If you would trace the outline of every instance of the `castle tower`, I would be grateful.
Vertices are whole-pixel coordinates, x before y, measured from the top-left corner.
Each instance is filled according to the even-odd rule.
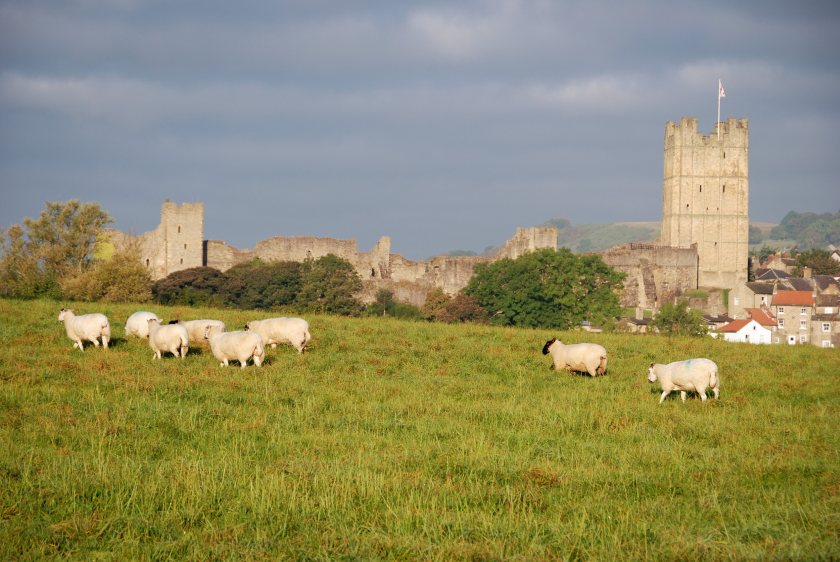
[[[665,127],[664,150],[663,208],[660,244],[675,247],[688,247],[696,243],[698,255],[698,287],[730,288],[747,281],[749,220],[748,215],[749,178],[748,173],[749,140],[747,119],[732,119],[718,124],[719,130],[706,137],[697,131],[697,119],[684,117],[679,124],[668,122]]]
[[[203,265],[203,244],[204,238],[203,227],[204,203],[186,203],[179,205],[168,200],[163,203],[161,211],[160,233],[162,237],[164,254],[163,258],[165,265],[165,276],[173,272]]]

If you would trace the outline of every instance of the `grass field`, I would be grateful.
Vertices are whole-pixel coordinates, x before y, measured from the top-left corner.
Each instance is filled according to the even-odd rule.
[[[221,368],[205,348],[194,347],[187,358],[154,362],[146,342],[123,339],[122,323],[138,307],[153,310],[163,318],[218,317],[234,327],[267,314],[244,311],[78,304],[77,313],[104,311],[113,322],[113,349],[74,350],[57,320],[59,303],[0,301],[0,447],[0,560],[72,557],[78,559],[562,560],[566,559],[825,560],[840,558],[840,438],[838,434],[840,351],[806,346],[751,346],[710,340],[444,325],[387,320],[310,317],[314,342],[302,357],[289,347],[270,350],[264,368]],[[721,401],[679,400],[677,395],[657,406],[658,388],[645,381],[648,363],[707,356],[721,366]],[[610,352],[608,375],[594,379],[550,371],[540,348],[553,335],[569,342],[598,341]]]

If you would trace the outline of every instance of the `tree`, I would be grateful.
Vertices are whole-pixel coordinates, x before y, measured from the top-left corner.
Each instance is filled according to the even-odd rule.
[[[492,323],[531,327],[551,327],[564,329],[579,325],[585,320],[598,324],[619,316],[618,293],[625,275],[610,268],[597,255],[577,256],[567,249],[563,248],[558,251],[546,249],[528,253],[514,260],[504,259],[491,263],[478,265],[464,292],[490,313]]]
[[[796,276],[801,277],[805,267],[811,268],[813,275],[828,275],[835,276],[840,275],[840,263],[832,259],[830,253],[825,250],[815,249],[800,253],[796,257],[796,266],[792,273]]]
[[[302,278],[303,264],[296,262],[264,262],[258,259],[236,265],[225,272],[226,280],[221,290],[221,296],[230,305],[245,309],[263,309],[268,310],[293,305],[302,287]]]
[[[207,267],[196,267],[174,272],[165,278],[157,281],[152,287],[152,295],[158,303],[167,305],[178,304],[193,306],[224,306],[224,300],[220,293],[226,279],[223,273],[213,268]]]
[[[396,301],[392,290],[386,289],[380,289],[377,293],[374,302],[368,305],[365,309],[365,314],[369,316],[388,316],[405,319],[418,320],[423,317],[419,308],[410,304]]]
[[[664,304],[652,322],[653,326],[661,332],[671,335],[701,336],[706,335],[708,328],[700,311],[689,309],[687,301],[683,300],[675,304]]]
[[[302,309],[310,312],[357,316],[362,312],[363,306],[354,296],[362,287],[361,279],[353,266],[348,261],[333,254],[329,254],[315,260],[308,260],[302,264],[301,288],[296,300],[296,305]]]
[[[47,202],[38,219],[25,218],[23,226],[13,225],[3,235],[3,256],[0,262],[0,278],[4,283],[3,294],[10,296],[29,297],[48,296],[61,297],[59,285],[64,278],[81,274],[92,262],[97,238],[101,236],[104,226],[112,221],[97,203],[81,203],[77,200],[71,200],[65,203]]]
[[[76,275],[65,277],[61,284],[64,295],[75,300],[113,302],[145,302],[150,300],[152,283],[148,270],[141,264],[138,247],[130,247],[116,250],[110,258],[95,261],[91,267]]]

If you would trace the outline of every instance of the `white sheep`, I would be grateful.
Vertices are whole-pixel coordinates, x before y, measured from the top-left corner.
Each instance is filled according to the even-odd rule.
[[[552,361],[551,369],[560,370],[586,372],[592,377],[605,374],[607,366],[607,352],[603,346],[591,343],[584,343],[565,345],[555,338],[551,338],[544,346],[542,351],[544,355],[551,353]]]
[[[161,325],[157,318],[148,319],[149,335],[149,344],[154,353],[153,359],[162,359],[162,353],[168,352],[183,359],[187,355],[189,348],[189,338],[186,329],[182,326],[177,324]]]
[[[58,321],[64,322],[67,335],[74,343],[73,347],[83,351],[83,341],[91,341],[95,346],[99,346],[98,338],[101,338],[103,348],[107,349],[110,336],[110,325],[107,317],[103,314],[99,313],[95,313],[76,316],[73,310],[62,308],[58,317]]]
[[[216,326],[208,326],[204,334],[209,343],[211,351],[216,359],[220,361],[220,366],[228,366],[230,360],[239,360],[241,368],[245,368],[249,358],[253,358],[254,364],[257,368],[261,366],[265,356],[263,340],[261,336],[255,332],[243,331],[223,332]]]
[[[286,317],[278,317],[261,320],[255,320],[247,323],[245,329],[259,334],[263,339],[264,344],[276,348],[278,343],[288,343],[297,349],[299,353],[303,353],[311,338],[308,322],[302,318]]]
[[[662,392],[659,402],[660,405],[669,393],[675,390],[679,390],[682,401],[685,401],[687,392],[697,392],[703,401],[707,400],[706,389],[712,388],[715,399],[718,399],[720,394],[719,385],[718,366],[712,361],[705,358],[696,358],[664,364],[651,364],[648,371],[648,379],[649,383],[660,381]]]
[[[152,318],[160,320],[154,313],[143,311],[137,311],[128,318],[125,325],[125,336],[134,336],[144,338],[148,338],[149,332],[149,327],[148,320]]]
[[[226,328],[224,321],[209,319],[201,319],[199,320],[191,320],[187,321],[181,320],[175,321],[171,321],[170,324],[176,323],[186,328],[190,342],[193,343],[204,341],[206,330],[208,326],[216,326],[222,333]]]

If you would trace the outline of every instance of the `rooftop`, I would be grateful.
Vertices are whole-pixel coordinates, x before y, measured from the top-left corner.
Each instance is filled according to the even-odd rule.
[[[775,306],[784,306],[788,305],[797,306],[814,306],[814,294],[810,291],[778,291],[773,297],[771,304]]]

